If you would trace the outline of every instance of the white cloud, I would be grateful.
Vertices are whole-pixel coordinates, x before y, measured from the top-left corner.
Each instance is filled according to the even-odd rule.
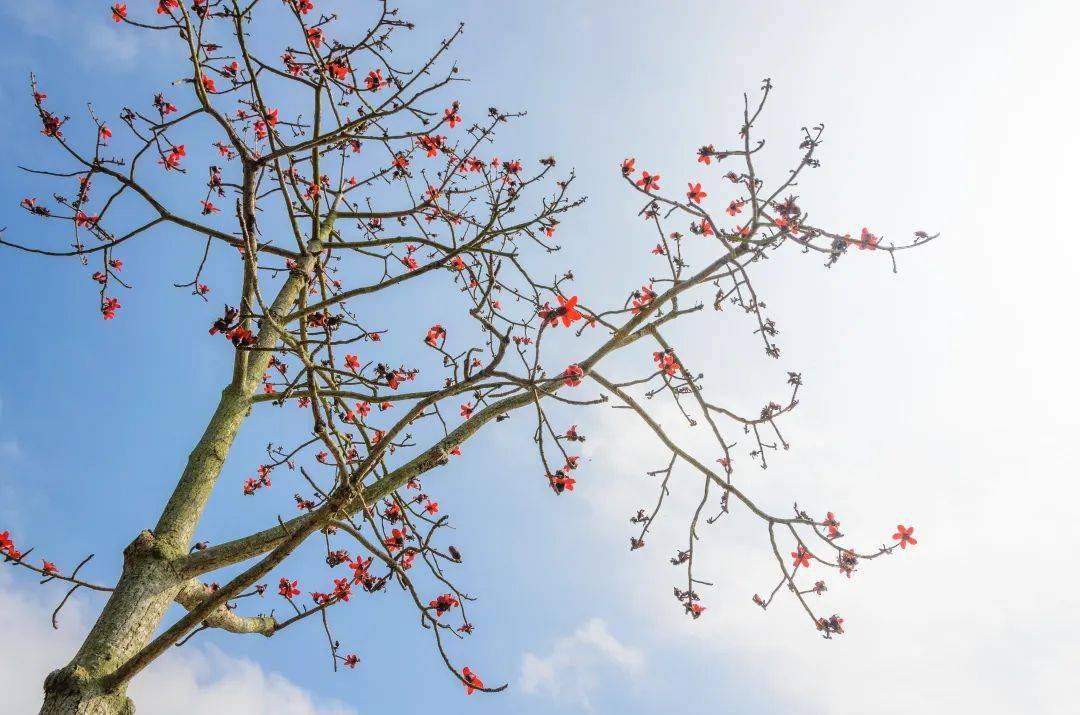
[[[140,43],[136,35],[147,34],[130,32],[133,28],[119,26],[109,20],[108,5],[95,6],[93,15],[89,18],[84,16],[73,22],[72,12],[79,12],[68,5],[62,5],[54,0],[37,0],[31,3],[8,3],[5,9],[28,33],[78,48],[77,54],[85,64],[92,66],[105,60],[129,63],[139,53]],[[93,25],[92,30],[87,30],[87,22]]]
[[[586,709],[592,709],[589,697],[597,682],[598,672],[615,669],[634,674],[644,670],[645,659],[640,651],[619,641],[611,634],[605,621],[594,617],[569,636],[558,639],[547,656],[538,656],[530,652],[524,654],[520,679],[523,691],[532,694],[543,693],[557,699],[570,701]]]
[[[266,671],[251,660],[233,657],[214,647],[188,645],[182,651],[165,655],[134,682],[130,692],[139,711],[159,715],[186,715],[193,712],[226,712],[236,715],[261,715],[268,712],[279,712],[301,715],[354,715],[356,711],[342,704],[318,699],[280,674]],[[53,630],[50,625],[50,608],[25,589],[16,587],[11,577],[0,572],[0,673],[4,673],[4,712],[36,713],[41,701],[40,685],[48,673],[66,661],[77,647],[90,619],[80,601],[69,602],[61,615],[61,629]]]

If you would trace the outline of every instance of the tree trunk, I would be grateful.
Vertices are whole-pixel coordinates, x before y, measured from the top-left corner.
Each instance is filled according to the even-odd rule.
[[[250,399],[268,365],[273,348],[280,336],[277,324],[294,305],[334,223],[328,220],[321,228],[320,237],[309,242],[299,268],[292,271],[268,310],[272,323],[259,322],[258,350],[238,353],[234,379],[224,391],[212,418],[188,459],[187,464],[153,531],[144,531],[124,551],[124,570],[111,596],[75,657],[68,665],[48,675],[41,715],[132,715],[135,705],[126,695],[126,682],[110,683],[113,673],[150,643],[154,633],[184,583],[180,565],[187,558],[190,541],[235,438],[252,405]]]
[[[125,695],[126,683],[110,689],[104,680],[118,667],[146,645],[172,602],[181,582],[169,560],[163,559],[155,547],[154,536],[146,530],[125,550],[124,569],[114,591],[76,656],[67,666],[50,674],[44,683],[45,697],[40,713],[44,715],[130,715],[135,712],[134,703]]]

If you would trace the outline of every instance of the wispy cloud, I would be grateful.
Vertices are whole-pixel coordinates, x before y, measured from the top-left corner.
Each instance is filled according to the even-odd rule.
[[[594,617],[570,635],[556,641],[550,653],[545,656],[524,653],[520,680],[524,692],[532,694],[545,694],[557,699],[570,701],[586,709],[591,709],[590,696],[596,686],[598,675],[601,671],[614,669],[629,673],[638,673],[644,669],[645,659],[640,651],[619,641],[611,634],[605,621]]]
[[[340,703],[319,700],[280,674],[267,671],[250,660],[233,657],[210,645],[188,649],[183,653],[170,654],[153,665],[132,685],[131,694],[139,711],[164,715],[185,715],[192,712],[227,712],[236,715],[259,715],[270,711],[301,715],[355,715],[355,710]],[[4,689],[5,712],[22,713],[37,712],[41,699],[40,685],[49,672],[62,664],[74,651],[90,620],[79,602],[71,602],[65,608],[60,631],[49,627],[50,616],[48,607],[14,584],[10,576],[0,572],[0,669],[7,684]]]
[[[107,21],[106,5],[94,6],[95,16],[98,21],[92,29],[87,28],[88,17],[71,3],[60,3],[55,0],[36,0],[32,2],[6,3],[3,13],[12,18],[28,33],[60,43],[74,50],[74,54],[90,65],[104,61],[131,61],[139,52],[139,41],[135,35]]]

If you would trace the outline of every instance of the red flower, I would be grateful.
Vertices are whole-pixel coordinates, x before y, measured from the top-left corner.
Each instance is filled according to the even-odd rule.
[[[95,215],[88,215],[80,210],[76,212],[75,219],[76,227],[85,228],[93,227],[97,222],[99,217]]]
[[[186,150],[185,145],[177,145],[172,148],[164,160],[158,162],[163,164],[167,171],[179,167],[180,159],[186,155]]]
[[[461,118],[457,113],[457,108],[456,107],[444,109],[444,117],[451,129],[463,120]]]
[[[353,354],[347,354],[345,357],[345,365],[351,370],[355,372],[360,368],[360,364],[357,355]]]
[[[830,537],[836,537],[839,533],[840,522],[838,522],[832,512],[828,512],[824,523],[828,528]]]
[[[314,8],[312,0],[293,0],[297,10],[304,14],[311,12]]]
[[[564,384],[571,387],[575,387],[581,384],[584,373],[581,367],[575,364],[573,364],[567,367],[563,375],[564,380]]]
[[[633,174],[635,170],[634,168],[635,160],[634,158],[625,159],[621,166],[621,169],[623,176],[629,176]]]
[[[202,215],[207,215],[220,212],[220,209],[215,206],[212,202],[204,200],[199,201],[202,205]]]
[[[344,665],[350,669],[354,669],[359,662],[358,656],[354,654],[349,654],[344,657]]]
[[[699,618],[707,608],[702,606],[698,603],[691,603],[687,605],[687,610],[692,616],[695,619]]]
[[[437,156],[438,152],[442,146],[442,136],[433,136],[425,135],[418,138],[417,141],[418,145],[426,151],[426,156],[430,158]]]
[[[114,135],[112,132],[107,126],[103,125],[99,128],[99,136],[102,142],[105,142]]]
[[[708,194],[702,190],[700,182],[695,184],[688,184],[689,190],[686,195],[690,201],[700,204],[702,199],[708,196]]]
[[[653,358],[660,370],[665,374],[669,376],[675,375],[679,369],[679,363],[673,354],[665,351],[658,351],[653,353]]]
[[[294,580],[290,581],[284,577],[279,580],[279,594],[289,599],[295,596],[300,595],[300,591],[298,587],[298,581]]]
[[[157,14],[167,14],[169,8],[178,8],[178,0],[159,0],[159,2],[156,11]]]
[[[429,328],[425,341],[430,346],[435,347],[439,340],[444,340],[447,334],[445,329],[441,325],[437,324]]]
[[[540,316],[553,327],[557,327],[560,320],[565,327],[569,327],[575,322],[583,318],[582,314],[576,309],[578,300],[578,296],[573,296],[568,299],[558,294],[557,299],[560,305],[557,309],[545,309],[540,311]]]
[[[477,689],[483,689],[484,685],[482,681],[468,666],[462,669],[462,676],[465,683],[467,695],[471,695]]]
[[[635,182],[635,185],[646,191],[658,190],[660,176],[651,174],[647,171],[642,171],[642,178]]]
[[[392,535],[384,540],[384,544],[391,553],[392,553],[404,547],[405,542],[408,537],[407,528],[400,529],[392,529]]]
[[[334,582],[335,586],[333,594],[338,600],[348,602],[350,597],[351,590],[351,586],[348,579],[342,578],[340,579],[335,579]]]
[[[460,406],[460,413],[463,418],[467,419],[471,418],[474,409],[471,403],[465,403]]]
[[[734,200],[731,202],[726,210],[730,216],[734,216],[740,213],[746,201],[741,200]]]
[[[383,78],[381,69],[377,69],[369,72],[365,79],[365,85],[369,91],[377,91],[387,86],[388,82]],[[339,77],[341,80],[343,77]]]
[[[9,531],[0,532],[0,552],[4,552],[12,550],[14,547],[12,540],[11,540]]]
[[[425,509],[429,515],[435,515],[439,510],[439,506],[437,502],[433,502],[428,500],[425,505]]]
[[[800,544],[796,552],[790,552],[794,560],[792,565],[797,568],[798,566],[809,567],[810,565],[811,554]]]
[[[335,78],[339,80],[344,80],[348,73],[348,68],[345,64],[335,61],[328,64],[328,69]]]
[[[860,250],[876,250],[880,238],[874,234],[870,233],[868,229],[864,227],[861,233],[861,237],[858,243]]]
[[[310,28],[307,32],[307,37],[313,47],[318,48],[321,46],[323,39],[323,33],[321,28]]]
[[[698,162],[710,165],[712,157],[717,153],[712,145],[707,145],[698,149]]]
[[[200,79],[202,85],[207,92],[213,93],[217,92],[215,83],[213,79],[205,74],[202,74]]]
[[[908,527],[906,528],[901,524],[897,526],[897,533],[894,534],[892,539],[900,541],[900,548],[905,549],[908,544],[915,545],[919,542],[912,536],[915,527]]]
[[[657,297],[651,286],[643,286],[638,297],[634,298],[632,303],[633,307],[632,313],[637,316],[642,310]]]
[[[111,7],[113,21],[118,23],[124,20],[127,16],[127,8],[126,4],[117,3]]]
[[[105,298],[101,305],[101,311],[105,320],[110,320],[114,318],[116,312],[121,306],[117,298]]]
[[[576,483],[575,479],[568,476],[561,470],[553,475],[549,475],[549,483],[553,490],[557,494],[561,494],[565,491],[574,491],[574,487]]]
[[[417,270],[418,264],[416,260],[410,256],[406,256],[401,259],[402,264],[410,271]]]
[[[52,562],[43,559],[43,564],[42,571],[47,574],[53,574],[58,573],[58,568]]]
[[[452,608],[460,605],[457,599],[450,594],[443,594],[429,602],[429,607],[435,609],[436,617],[441,616]]]

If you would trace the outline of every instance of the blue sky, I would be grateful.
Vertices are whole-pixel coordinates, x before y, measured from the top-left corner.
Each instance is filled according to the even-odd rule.
[[[1075,57],[1067,53],[1078,11],[1069,3],[932,2],[402,2],[402,11],[420,24],[404,51],[420,53],[464,19],[467,32],[452,53],[472,82],[460,91],[464,114],[493,105],[530,111],[498,139],[522,158],[554,155],[575,169],[589,202],[559,227],[567,250],[554,265],[573,265],[581,293],[611,299],[646,281],[650,242],[616,168],[627,155],[664,176],[669,187],[704,179],[693,152],[701,144],[730,142],[738,128],[741,96],[769,75],[777,89],[759,129],[770,141],[765,173],[777,177],[794,158],[799,127],[825,122],[824,164],[799,190],[818,220],[854,232],[866,224],[898,240],[917,228],[944,232],[942,241],[903,257],[896,277],[883,256],[852,256],[830,271],[803,255],[777,260],[757,280],[780,327],[784,358],[766,363],[738,315],[710,316],[674,334],[732,403],[750,410],[781,396],[785,370],[801,370],[808,385],[786,426],[794,448],[754,481],[762,500],[781,510],[792,501],[845,515],[851,534],[873,542],[899,520],[919,527],[919,549],[872,565],[827,596],[852,627],[844,638],[825,643],[786,605],[763,615],[748,599],[773,579],[759,532],[746,517],[707,533],[710,612],[689,624],[671,598],[670,553],[682,543],[693,488],[678,489],[652,548],[630,554],[628,516],[653,498],[654,485],[640,474],[665,458],[630,421],[599,411],[574,418],[587,434],[584,475],[573,498],[552,498],[529,459],[531,427],[515,420],[465,445],[465,455],[425,485],[457,522],[456,542],[468,556],[458,581],[481,599],[472,609],[478,632],[453,653],[491,681],[512,682],[506,694],[467,698],[447,675],[403,599],[384,594],[335,615],[337,635],[363,658],[358,671],[332,674],[319,628],[290,629],[269,640],[206,633],[160,666],[246,696],[232,710],[255,713],[268,692],[302,698],[311,712],[398,710],[495,713],[766,712],[828,713],[1064,710],[1066,654],[1080,633],[1074,575],[1059,565],[1077,492],[1073,371],[1076,248],[1071,229]],[[221,301],[205,306],[169,284],[186,281],[196,248],[164,230],[123,255],[135,285],[117,321],[100,321],[87,271],[76,263],[0,252],[8,329],[0,356],[0,525],[62,564],[96,552],[88,574],[104,582],[116,577],[121,547],[153,523],[227,376],[228,352],[204,333]],[[25,80],[35,70],[51,101],[75,113],[89,97],[102,115],[114,118],[123,102],[144,101],[171,81],[168,38],[135,38],[108,22],[104,2],[42,2],[1,7],[1,221],[11,239],[44,240],[17,202],[42,191],[16,165],[50,165]],[[60,635],[47,626],[48,605],[61,595],[19,575],[0,573],[5,610],[41,621],[39,631],[19,621],[28,652],[0,646],[0,662],[25,674],[19,702],[34,702],[41,672],[60,663],[100,602],[88,597]],[[268,439],[301,422],[277,414],[252,420],[231,456],[200,535],[218,542],[274,518],[238,494]],[[389,317],[439,311],[419,293],[377,307]],[[262,690],[220,683],[229,668],[256,678],[287,678]],[[288,570],[302,580],[321,572],[311,558]]]

